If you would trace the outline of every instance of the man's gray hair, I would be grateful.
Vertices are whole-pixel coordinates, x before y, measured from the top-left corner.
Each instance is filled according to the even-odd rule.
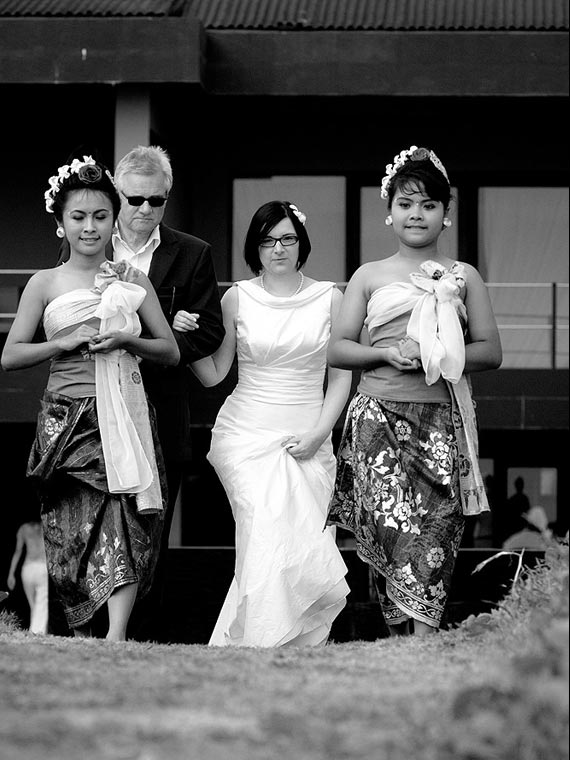
[[[161,146],[147,146],[139,145],[131,150],[119,160],[115,169],[114,180],[118,188],[121,189],[122,185],[121,181],[123,176],[128,173],[135,173],[148,176],[152,175],[160,171],[164,174],[166,181],[166,192],[169,193],[173,183],[173,174],[169,155]]]

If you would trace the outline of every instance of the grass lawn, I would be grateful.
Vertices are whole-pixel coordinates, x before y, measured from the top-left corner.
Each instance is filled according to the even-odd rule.
[[[18,629],[8,615],[0,616],[0,760],[274,760],[561,760],[568,757],[568,546],[560,545],[550,551],[545,564],[521,576],[505,601],[492,613],[469,619],[458,628],[427,637],[405,637],[329,645],[319,649],[284,648],[269,650],[210,648],[205,646],[123,643],[34,635]]]

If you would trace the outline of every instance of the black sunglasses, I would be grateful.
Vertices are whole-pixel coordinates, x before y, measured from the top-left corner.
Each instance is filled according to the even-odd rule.
[[[145,196],[128,196],[122,193],[129,205],[137,207],[143,205],[145,201],[152,207],[160,207],[164,205],[167,200],[167,197],[157,196],[143,197]]]

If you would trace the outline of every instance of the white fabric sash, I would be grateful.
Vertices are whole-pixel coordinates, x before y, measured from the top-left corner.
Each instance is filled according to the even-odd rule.
[[[137,508],[139,512],[157,512],[163,509],[162,498],[146,398],[136,357],[120,348],[106,354],[96,353],[96,403],[108,484],[111,493],[137,493]],[[134,283],[113,279],[102,284],[101,301],[94,315],[101,319],[101,332],[120,330],[136,336],[140,335],[141,326],[137,311],[146,296],[146,289]]]
[[[466,321],[466,311],[459,294],[464,282],[462,265],[456,263],[449,271],[434,262],[428,261],[420,265],[421,272],[410,274],[410,283],[398,282],[380,288],[373,293],[369,302],[366,323],[369,329],[387,323],[401,314],[412,311],[406,333],[420,345],[421,358],[428,386],[434,384],[440,376],[452,383],[457,383],[463,372],[465,361],[465,345],[460,316]]]

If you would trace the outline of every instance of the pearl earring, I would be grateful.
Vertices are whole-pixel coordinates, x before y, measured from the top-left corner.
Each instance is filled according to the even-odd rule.
[[[65,236],[65,232],[63,227],[59,226],[58,226],[56,230],[56,233],[57,237],[62,238],[66,237]]]
[[[452,226],[452,222],[449,218],[445,217],[443,220],[443,225],[448,228]]]
[[[388,215],[385,220],[385,224],[388,226],[392,225],[393,220],[391,215]]]

